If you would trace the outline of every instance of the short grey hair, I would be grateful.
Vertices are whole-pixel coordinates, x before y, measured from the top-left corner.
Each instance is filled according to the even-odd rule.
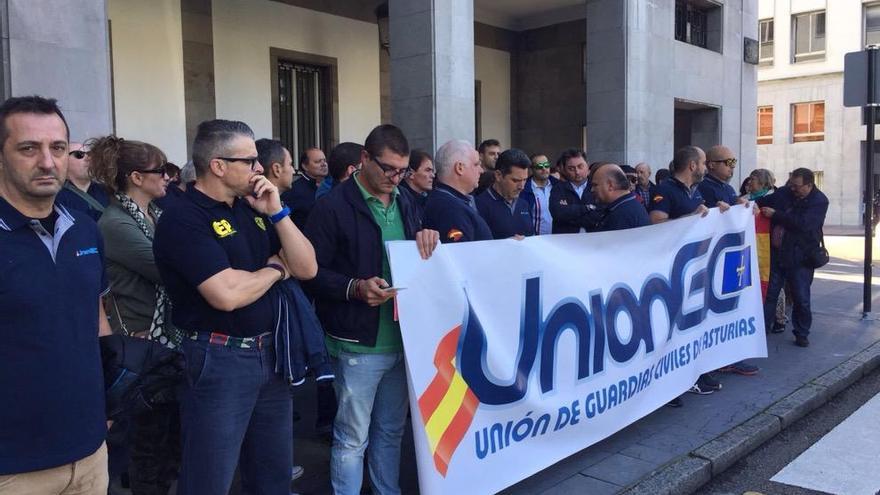
[[[251,128],[244,122],[218,119],[203,122],[199,124],[192,148],[192,160],[197,175],[202,177],[208,170],[211,159],[226,155],[232,141],[240,135],[254,139],[254,134]]]
[[[475,151],[474,145],[465,140],[450,140],[441,146],[437,151],[435,155],[434,165],[437,177],[442,179],[450,174],[456,162],[462,162],[466,161],[468,152]]]
[[[189,160],[184,166],[181,170],[179,176],[181,183],[186,184],[196,180],[196,174],[195,167],[192,160]]]

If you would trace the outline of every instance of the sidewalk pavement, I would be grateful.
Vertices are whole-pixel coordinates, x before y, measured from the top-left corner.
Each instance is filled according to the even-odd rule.
[[[612,436],[567,458],[503,491],[504,495],[589,493],[593,495],[624,493],[629,494],[683,494],[691,492],[799,418],[818,407],[844,388],[880,364],[880,322],[861,320],[862,287],[860,282],[861,264],[854,260],[857,246],[832,249],[833,261],[817,273],[812,298],[814,319],[809,348],[796,348],[788,326],[786,333],[768,335],[768,358],[748,360],[761,368],[759,374],[751,377],[719,373],[724,389],[708,396],[684,394],[684,408],[663,407]],[[294,397],[303,418],[296,425],[295,453],[296,463],[304,465],[307,474],[292,486],[304,495],[329,493],[329,448],[306,429],[314,423],[313,392],[303,388]],[[419,493],[411,433],[409,429],[405,438],[401,472],[401,486],[404,494]],[[880,310],[880,297],[874,297],[873,305]]]

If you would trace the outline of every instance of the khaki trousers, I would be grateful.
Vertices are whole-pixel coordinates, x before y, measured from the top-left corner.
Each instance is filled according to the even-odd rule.
[[[72,463],[44,470],[8,475],[0,475],[0,495],[106,495],[109,481],[106,443],[102,444],[95,453]]]

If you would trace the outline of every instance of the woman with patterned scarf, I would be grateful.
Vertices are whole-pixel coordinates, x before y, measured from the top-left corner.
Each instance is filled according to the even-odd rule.
[[[172,349],[180,345],[180,332],[171,324],[170,305],[154,260],[152,248],[155,226],[162,212],[153,202],[165,195],[169,180],[166,157],[163,152],[151,144],[108,136],[92,140],[88,143],[92,175],[114,194],[98,225],[103,236],[107,274],[111,290],[104,302],[114,333],[152,339]],[[166,494],[176,475],[179,453],[179,417],[175,403],[132,418],[130,435],[131,445],[130,483],[133,494]]]

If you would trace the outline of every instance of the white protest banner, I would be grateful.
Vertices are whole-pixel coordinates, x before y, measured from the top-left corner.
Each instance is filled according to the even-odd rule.
[[[421,260],[413,242],[388,242],[394,285],[408,288],[397,295],[397,302],[405,350],[421,493],[427,495],[457,493],[480,494],[497,492],[617,432],[684,392],[704,373],[746,358],[767,356],[753,215],[750,210],[739,205],[722,214],[713,208],[707,217],[689,217],[653,226],[617,232],[530,237],[522,241],[507,240],[441,245],[428,261]]]

